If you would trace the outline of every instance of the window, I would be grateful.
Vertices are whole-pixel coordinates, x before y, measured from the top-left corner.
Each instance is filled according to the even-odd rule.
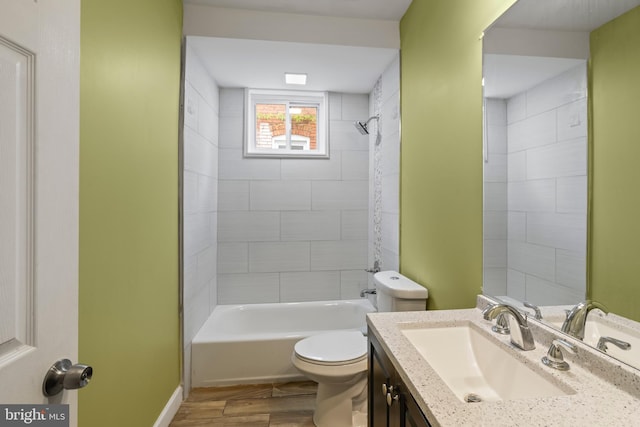
[[[273,157],[278,158],[293,157],[329,158],[329,151],[327,133],[327,93],[321,92],[285,91],[246,89],[245,116],[245,146],[244,151],[245,157]]]

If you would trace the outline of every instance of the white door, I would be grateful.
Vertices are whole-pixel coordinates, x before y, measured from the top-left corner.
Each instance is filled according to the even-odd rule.
[[[42,391],[43,378],[50,366],[59,359],[67,358],[77,363],[78,330],[78,173],[79,135],[79,54],[80,0],[3,0],[0,4],[0,404],[69,404],[71,425],[77,425],[76,391],[65,391],[52,398],[45,398]]]

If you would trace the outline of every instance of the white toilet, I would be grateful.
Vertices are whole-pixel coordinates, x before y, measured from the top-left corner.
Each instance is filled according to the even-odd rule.
[[[367,425],[367,340],[361,331],[337,331],[311,336],[296,343],[292,357],[292,364],[307,377],[318,383],[316,404],[313,420],[317,427],[359,427]],[[374,274],[374,282],[377,291],[376,298],[378,311],[414,311],[425,310],[428,293],[427,289],[394,271],[384,271]]]

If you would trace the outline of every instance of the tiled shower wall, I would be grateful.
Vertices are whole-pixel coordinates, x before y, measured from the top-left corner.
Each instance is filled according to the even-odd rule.
[[[183,317],[184,369],[185,393],[190,389],[190,367],[191,341],[217,303],[216,279],[218,187],[218,107],[219,91],[214,81],[205,70],[197,56],[187,47],[185,78],[184,113],[183,224]]]
[[[243,134],[244,90],[220,89],[220,104],[217,283],[219,304],[283,302],[358,298],[360,290],[367,286],[367,269],[369,151],[368,138],[359,134],[352,124],[354,120],[365,120],[368,116],[368,95],[330,93],[330,159],[249,159],[243,157]]]
[[[369,265],[372,266],[374,261],[379,260],[381,269],[399,271],[399,204],[400,170],[400,65],[398,55],[390,64],[383,73],[369,96],[369,116],[380,114],[380,121],[371,121],[371,129],[375,131],[374,125],[379,127],[381,135],[380,145],[375,145],[375,132],[371,131],[370,140],[370,197],[369,210],[370,214],[369,227]]]
[[[580,66],[570,70],[504,102],[489,100],[487,112],[502,114],[504,119],[489,117],[489,122],[498,127],[506,123],[506,169],[501,169],[502,154],[491,153],[491,147],[500,149],[502,142],[489,140],[489,167],[485,167],[485,209],[492,208],[494,212],[485,212],[485,228],[494,239],[485,241],[485,293],[506,294],[520,300],[527,300],[535,304],[573,304],[585,298],[586,286],[587,145],[586,66]],[[506,207],[506,249],[504,245],[505,226],[498,221]],[[500,178],[506,170],[506,182]]]

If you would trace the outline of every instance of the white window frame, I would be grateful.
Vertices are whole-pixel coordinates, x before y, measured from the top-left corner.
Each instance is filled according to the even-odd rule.
[[[244,144],[244,157],[273,158],[300,158],[329,159],[328,118],[328,92],[298,91],[254,89],[247,88],[245,92],[245,121]],[[281,149],[265,149],[256,147],[256,126],[255,107],[257,103],[264,104],[286,104],[286,142],[289,148]],[[317,107],[317,131],[316,150],[310,150],[308,141],[300,150],[300,143],[294,143],[297,148],[291,148],[291,124],[289,118],[289,108],[297,106],[296,105]]]

